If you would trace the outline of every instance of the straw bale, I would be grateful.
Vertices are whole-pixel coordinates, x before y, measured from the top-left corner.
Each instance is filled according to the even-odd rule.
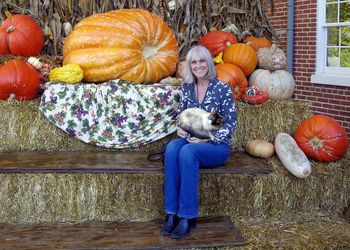
[[[163,174],[89,174],[85,173],[67,174],[42,174],[0,174],[0,222],[20,223],[53,222],[80,222],[90,220],[97,220],[108,221],[139,220],[143,221],[163,217]],[[341,213],[347,209],[350,199],[350,180],[349,165],[350,152],[344,158],[337,162],[331,163],[312,162],[313,172],[308,179],[298,179],[285,170],[276,157],[270,159],[276,171],[270,174],[262,175],[230,174],[202,174],[199,191],[200,209],[200,215],[227,215],[233,218],[241,216],[248,216],[266,218],[289,216],[305,212],[328,212]]]
[[[70,136],[50,123],[48,119],[39,112],[39,99],[22,102],[18,101],[11,103],[4,101],[0,101],[0,136],[2,139],[0,142],[0,152],[21,151],[45,151],[49,152],[56,151],[118,151],[115,149],[109,149],[84,143],[75,138]],[[278,132],[293,133],[296,127],[305,119],[311,116],[311,112],[307,103],[289,100],[284,101],[269,101],[261,105],[255,106],[237,102],[238,116],[238,126],[234,135],[233,149],[242,149],[244,142],[250,139],[266,139],[272,143]],[[160,152],[163,144],[175,137],[175,133],[164,138],[139,148],[129,149],[128,151]]]
[[[245,142],[252,139],[262,139],[273,143],[277,133],[282,132],[293,134],[298,125],[303,121],[311,116],[312,112],[308,103],[304,102],[288,100],[280,100],[274,101],[270,100],[260,105],[251,105],[241,102],[237,102],[238,118],[238,126],[234,135],[234,141],[233,148],[237,149],[241,149]]]

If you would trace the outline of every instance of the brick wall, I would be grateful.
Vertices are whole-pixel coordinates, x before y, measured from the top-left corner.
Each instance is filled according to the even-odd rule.
[[[304,0],[295,0],[294,31],[294,61],[293,74],[296,83],[296,87],[293,98],[299,100],[309,102],[312,109],[315,113],[329,115],[339,122],[346,130],[350,139],[350,87],[346,87],[330,85],[316,84],[311,83],[311,75],[315,72],[316,62],[316,34],[317,16],[316,12],[317,4],[317,0],[306,1]],[[280,46],[286,53],[287,49],[287,29],[288,7],[288,0],[274,0],[275,7],[273,15],[269,10],[268,15],[269,20],[281,39]]]

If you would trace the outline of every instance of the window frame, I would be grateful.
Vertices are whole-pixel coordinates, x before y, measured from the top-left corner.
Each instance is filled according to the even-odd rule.
[[[350,22],[342,23],[326,23],[326,4],[327,0],[317,0],[317,15],[316,46],[316,68],[315,73],[311,77],[311,82],[313,83],[333,85],[344,86],[350,87],[350,68],[332,67],[326,65],[327,55],[326,57],[327,49],[327,27],[331,27],[350,26]]]

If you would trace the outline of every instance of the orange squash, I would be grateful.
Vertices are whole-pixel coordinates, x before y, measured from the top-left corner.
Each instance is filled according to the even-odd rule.
[[[175,36],[168,26],[159,16],[142,9],[121,9],[103,13],[95,14],[80,21],[66,40],[63,49],[64,64],[77,64],[84,70],[84,81],[91,82],[99,82],[114,79],[128,80],[137,83],[153,83],[171,75],[175,72],[178,59],[178,45]]]
[[[255,51],[257,51],[261,48],[268,48],[272,46],[270,40],[265,37],[261,37],[249,36],[244,40],[244,44],[245,43],[252,47]]]
[[[216,66],[217,74],[217,78],[223,82],[230,84],[234,97],[235,100],[241,99],[240,98],[245,91],[248,85],[248,83],[247,79],[241,69],[237,66],[232,64],[226,63],[222,63],[217,65]]]
[[[245,76],[249,76],[254,70],[256,68],[257,62],[257,57],[256,53],[254,49],[248,45],[243,43],[237,43],[232,45],[224,51],[223,58],[224,62],[226,63],[230,63],[238,66],[242,70],[245,75]]]

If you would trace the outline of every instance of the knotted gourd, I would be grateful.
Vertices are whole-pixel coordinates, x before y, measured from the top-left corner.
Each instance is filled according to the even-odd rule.
[[[175,72],[178,59],[178,45],[174,34],[165,22],[158,16],[142,9],[121,9],[103,13],[94,14],[80,21],[74,28],[72,32],[66,40],[63,49],[64,64],[77,64],[84,70],[84,81],[89,82],[99,82],[114,79],[118,79],[127,80],[136,83],[153,83],[171,75]]]

